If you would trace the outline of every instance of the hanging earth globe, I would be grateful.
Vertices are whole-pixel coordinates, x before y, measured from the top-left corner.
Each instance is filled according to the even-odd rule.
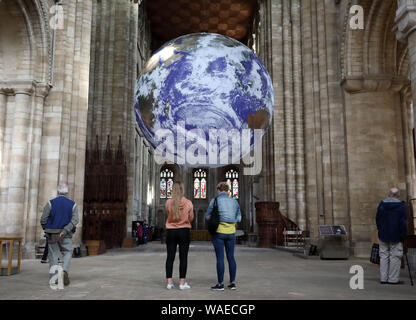
[[[246,46],[234,39],[219,34],[197,33],[179,37],[163,45],[148,61],[136,84],[135,93],[135,112],[137,122],[144,136],[164,162],[166,160],[182,165],[193,167],[197,166],[216,167],[237,163],[254,148],[255,143],[261,143],[261,139],[272,122],[274,106],[273,84],[267,71],[260,59]]]

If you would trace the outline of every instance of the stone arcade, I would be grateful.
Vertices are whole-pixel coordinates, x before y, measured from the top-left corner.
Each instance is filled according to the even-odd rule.
[[[86,196],[85,178],[92,162],[110,166],[118,159],[120,165],[127,164],[118,177],[125,182],[126,197],[117,208],[122,214],[125,224],[122,236],[131,235],[132,222],[145,219],[155,226],[164,227],[164,198],[169,196],[169,179],[182,179],[186,184],[186,196],[194,200],[196,217],[194,229],[205,229],[203,214],[219,180],[231,179],[244,215],[240,228],[247,233],[257,232],[255,203],[262,200],[280,202],[280,211],[316,239],[319,224],[344,224],[347,228],[353,253],[358,256],[369,256],[376,207],[391,186],[397,185],[412,209],[416,192],[413,103],[416,98],[416,0],[221,0],[179,1],[83,0],[1,0],[0,8],[0,236],[23,236],[25,257],[33,257],[42,234],[39,223],[42,207],[54,195],[59,181],[70,185],[70,196],[78,203],[82,214]],[[147,144],[135,122],[133,107],[134,84],[148,58],[165,42],[180,35],[195,32],[210,32],[228,35],[251,47],[267,67],[275,86],[275,119],[263,143],[262,174],[254,176],[242,175],[243,166],[232,166],[216,169],[198,168],[192,169],[170,164],[160,166],[155,162],[152,148]],[[365,29],[350,29],[350,7],[359,4],[364,10]],[[63,25],[51,29],[52,6],[63,7]],[[83,241],[82,215],[75,242]],[[94,201],[119,201],[102,193]],[[414,232],[414,214],[409,209],[409,231]]]

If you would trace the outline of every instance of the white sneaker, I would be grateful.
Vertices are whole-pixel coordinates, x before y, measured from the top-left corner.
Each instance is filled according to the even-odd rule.
[[[184,290],[191,289],[191,288],[188,283],[185,282],[184,285],[179,285],[179,289],[182,290]]]
[[[167,289],[170,290],[174,288],[174,284],[172,282],[171,284],[167,284]]]

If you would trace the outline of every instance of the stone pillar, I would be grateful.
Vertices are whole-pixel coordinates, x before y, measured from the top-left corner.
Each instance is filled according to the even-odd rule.
[[[404,88],[401,93],[401,103],[402,119],[405,153],[405,169],[406,177],[407,199],[410,201],[411,209],[408,213],[408,230],[415,230],[415,225],[413,220],[413,216],[416,211],[416,199],[416,188],[416,168],[413,130],[416,122],[414,117],[415,115],[414,109],[412,103],[412,92],[410,84]],[[404,198],[403,194],[402,198]]]
[[[396,14],[396,25],[394,29],[396,33],[398,40],[404,42],[408,44],[411,72],[412,92],[414,105],[416,101],[416,33],[413,31],[416,31],[416,0],[399,0],[399,6],[398,10]]]
[[[413,105],[416,106],[416,31],[416,9],[416,0],[398,0],[398,9],[396,13],[396,17],[395,21],[396,25],[394,29],[398,40],[408,44],[409,55],[410,63],[410,74],[412,93]],[[416,226],[416,215],[413,216],[414,221],[413,225]],[[416,212],[415,210],[412,211]]]
[[[6,92],[4,90],[0,91],[0,163],[2,163],[3,151],[4,138],[6,121],[7,111],[6,113],[7,107],[7,96]],[[0,169],[0,179],[1,177],[1,167]]]
[[[5,125],[6,121],[6,117],[7,97],[6,92],[2,91],[0,91],[0,162],[2,158],[3,148],[3,144]],[[0,171],[0,177],[1,175],[1,169]]]
[[[14,89],[10,87],[8,83],[3,83],[5,84],[1,84],[1,89],[3,93],[6,97],[5,101],[6,101],[4,113],[5,117],[2,130],[3,134],[2,143],[0,169],[0,212],[7,212],[8,206],[8,191],[9,185],[8,180],[10,169],[9,171],[10,160],[9,162],[11,144],[12,140],[12,121],[8,121],[12,116],[15,108],[14,106],[15,104]],[[9,217],[10,216],[6,214],[4,219],[0,220],[0,232],[3,234],[7,234],[10,229]]]
[[[262,198],[272,201],[279,201],[281,210],[283,214],[299,224],[303,229],[307,229],[306,209],[305,202],[306,198],[304,153],[305,148],[304,129],[304,116],[302,82],[302,32],[301,28],[302,16],[302,1],[297,0],[259,1],[259,18],[261,23],[257,32],[258,46],[256,46],[256,53],[264,63],[271,75],[275,91],[275,112],[272,125],[264,141],[263,174],[265,192]]]
[[[10,168],[8,198],[8,208],[6,213],[9,217],[9,229],[6,234],[10,236],[24,236],[24,226],[26,225],[27,193],[27,181],[29,136],[31,112],[31,96],[33,92],[33,83],[27,83],[23,82],[16,84],[15,93],[15,105],[13,126],[11,152],[10,157]]]
[[[34,98],[32,125],[30,165],[29,187],[28,210],[28,214],[25,237],[25,248],[28,249],[28,243],[33,246],[33,250],[25,250],[33,255],[35,243],[40,237],[42,230],[39,222],[40,220],[41,212],[38,208],[39,185],[40,169],[40,163],[42,135],[42,127],[43,113],[45,98],[48,94],[51,87],[49,84],[41,83],[37,83]]]
[[[409,83],[406,78],[384,75],[357,77],[347,77],[342,84],[345,91],[345,115],[346,139],[348,158],[348,168],[350,220],[350,237],[355,256],[367,257],[371,249],[371,236],[376,227],[375,217],[377,206],[382,199],[386,198],[390,187],[397,186],[402,190],[406,190],[406,179],[403,165],[405,156],[400,103],[400,90]]]
[[[4,151],[5,140],[6,124],[7,110],[8,92],[3,88],[1,88],[0,93],[0,212],[6,212],[5,206],[6,202],[3,195],[5,191],[3,187],[2,178],[4,181],[4,177],[5,173],[4,171],[5,155],[5,149]],[[5,234],[7,226],[6,223],[0,223],[0,234]]]
[[[111,1],[93,2],[92,7],[93,12],[91,34],[91,63],[89,87],[89,104],[87,130],[87,144],[90,149],[94,148],[97,134],[100,141],[100,147],[105,148],[107,136],[110,136],[110,142],[113,147],[117,146],[120,135],[122,139],[123,151],[126,158],[128,168],[127,232],[131,229],[133,218],[135,180],[133,180],[135,152],[134,145],[136,123],[133,108],[134,89],[137,76],[138,53],[139,37],[150,39],[150,33],[138,34],[139,4],[126,0],[115,0]]]

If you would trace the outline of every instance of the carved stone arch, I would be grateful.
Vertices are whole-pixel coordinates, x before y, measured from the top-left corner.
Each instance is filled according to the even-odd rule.
[[[399,43],[397,40],[396,34],[393,31],[395,23],[395,13],[397,10],[397,2],[398,1],[394,0],[391,5],[391,6],[387,12],[388,16],[386,25],[384,29],[384,41],[383,46],[385,54],[382,54],[384,73],[398,75],[398,67],[397,58],[399,53],[398,49]]]
[[[41,55],[40,62],[37,66],[37,74],[39,74],[41,78],[41,81],[50,83],[52,80],[52,62],[53,58],[52,45],[52,31],[50,27],[50,15],[49,13],[50,7],[47,0],[33,0],[36,10],[32,12],[35,14],[34,21],[36,22],[35,27],[38,28],[39,34],[41,40],[38,45],[39,50],[42,54]]]
[[[371,6],[371,0],[348,0],[345,6],[343,16],[343,22],[342,29],[343,27],[341,50],[341,70],[342,78],[349,76],[359,75],[363,73],[364,68],[362,59],[364,51],[363,45],[364,39],[364,31],[360,30],[351,30],[350,25],[350,8],[354,5],[359,5],[363,7],[365,16],[365,22],[369,21],[367,19]],[[366,22],[365,29],[368,27]]]
[[[396,74],[397,70],[396,64],[397,44],[396,37],[392,30],[394,26],[395,14],[397,10],[397,0],[374,0],[370,9],[366,25],[363,46],[363,58],[364,74]]]
[[[345,8],[344,17],[343,34],[341,48],[341,65],[343,84],[345,90],[351,93],[360,92],[392,90],[399,91],[407,81],[408,76],[403,74],[403,67],[405,67],[406,59],[403,55],[403,51],[408,50],[398,43],[393,28],[395,24],[395,14],[397,10],[397,0],[350,0]],[[349,25],[350,15],[349,8],[355,4],[362,6],[364,10],[365,20],[365,30],[352,30]]]
[[[398,64],[398,69],[397,73],[399,76],[408,77],[409,77],[410,73],[410,66],[409,51],[407,45],[401,50],[398,50],[398,61],[397,66]]]
[[[341,54],[341,65],[343,77],[348,76],[356,76],[364,74],[371,74],[390,73],[397,74],[397,68],[396,64],[397,58],[397,42],[393,29],[397,4],[397,0],[357,0],[351,1],[345,6],[343,29],[343,36]],[[363,7],[365,16],[365,30],[352,30],[349,25],[350,17],[349,9],[355,4]]]
[[[51,54],[50,31],[48,20],[47,5],[44,0],[4,0],[0,5],[4,6],[3,11],[4,16],[2,20],[6,21],[8,28],[3,28],[4,32],[9,32],[13,35],[13,39],[8,38],[2,34],[3,42],[3,50],[6,51],[4,64],[9,64],[9,66],[3,65],[1,70],[4,79],[10,79],[33,80],[44,83],[50,82],[50,66]],[[10,59],[14,52],[19,53],[14,59]]]

